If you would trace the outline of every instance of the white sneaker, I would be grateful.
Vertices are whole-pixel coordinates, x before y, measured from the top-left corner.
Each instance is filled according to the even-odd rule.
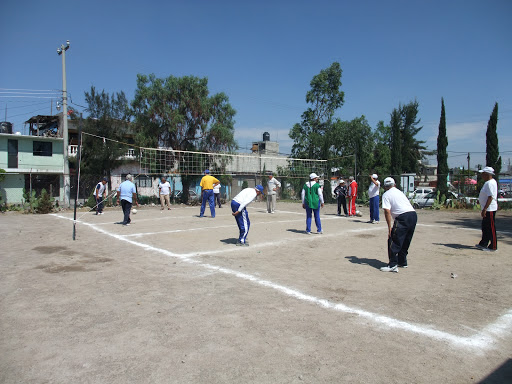
[[[379,224],[379,221],[374,220],[373,223],[374,224]]]
[[[274,211],[269,212],[272,214],[273,214],[276,212]]]
[[[306,231],[307,236],[308,235],[311,235],[313,233],[309,232]]]
[[[318,231],[317,234],[323,234],[323,232],[322,231]]]
[[[389,266],[382,267],[379,269],[383,272],[394,272],[399,273],[398,266],[396,265],[391,267]]]

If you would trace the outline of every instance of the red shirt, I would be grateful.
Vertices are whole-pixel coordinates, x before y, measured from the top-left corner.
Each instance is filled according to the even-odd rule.
[[[354,181],[349,185],[349,196],[354,197],[358,196],[357,195],[357,188],[358,186],[354,179]]]

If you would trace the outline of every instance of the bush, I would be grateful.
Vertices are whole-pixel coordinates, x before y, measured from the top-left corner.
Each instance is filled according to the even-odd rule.
[[[36,211],[38,207],[38,199],[36,198],[36,194],[35,190],[32,190],[32,192],[28,191],[24,188],[23,189],[23,197],[26,203],[23,204],[24,210],[25,208],[28,212],[32,213]]]
[[[365,205],[369,205],[369,196],[367,191],[363,191],[363,193],[356,199],[356,203],[359,204]]]
[[[37,200],[37,207],[36,212],[40,214],[45,214],[49,213],[53,211],[53,203],[54,199],[49,195],[45,189],[42,189],[40,197]]]
[[[511,210],[512,208],[512,202],[499,202],[498,205],[499,209],[502,210]]]
[[[97,204],[93,193],[91,193],[87,201],[86,206],[87,207],[91,208],[91,209],[95,208],[96,204]]]
[[[446,198],[446,196],[444,195],[440,196],[440,191],[437,191],[436,199],[433,202],[431,209],[435,209],[438,210],[445,206]]]
[[[160,204],[160,200],[158,197],[154,196],[139,196],[138,199],[138,203],[142,205],[148,205],[153,203],[154,204],[158,205]]]

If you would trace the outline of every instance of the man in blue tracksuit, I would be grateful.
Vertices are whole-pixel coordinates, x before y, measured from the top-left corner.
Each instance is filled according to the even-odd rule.
[[[252,202],[258,195],[263,194],[263,190],[264,190],[262,185],[256,185],[256,188],[247,188],[243,189],[240,193],[235,196],[231,202],[232,214],[235,218],[239,229],[239,237],[236,246],[248,246],[249,244],[247,238],[250,226],[250,222],[246,206]]]

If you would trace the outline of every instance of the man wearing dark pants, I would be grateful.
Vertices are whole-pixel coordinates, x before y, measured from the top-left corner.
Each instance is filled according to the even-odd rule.
[[[96,215],[100,215],[103,214],[103,206],[104,206],[103,202],[106,197],[107,193],[106,189],[107,179],[105,176],[96,186],[94,192],[95,199],[97,204],[97,208]]]
[[[417,220],[417,214],[407,198],[402,192],[395,187],[395,182],[393,178],[389,177],[384,180],[384,187],[386,191],[382,197],[382,206],[388,226],[388,252],[389,264],[379,269],[384,272],[398,272],[398,267],[407,268],[408,264],[407,259],[408,251],[414,233]]]
[[[136,190],[135,186],[132,181],[133,179],[132,175],[128,174],[125,181],[121,183],[117,191],[117,200],[120,200],[123,211],[124,217],[122,224],[126,226],[131,224],[129,223],[131,222],[130,215],[133,202],[138,206]]]
[[[347,205],[346,201],[347,189],[346,185],[344,180],[340,180],[339,185],[335,188],[334,193],[337,198],[337,215],[341,217],[341,207],[343,207],[343,209],[345,216],[348,216]]]
[[[497,201],[497,193],[498,189],[496,180],[492,176],[494,173],[494,168],[486,166],[483,170],[478,171],[480,172],[485,183],[482,188],[479,195],[479,201],[481,208],[482,226],[482,237],[480,242],[475,246],[484,251],[497,251],[497,241],[495,223],[495,215],[498,208]]]

